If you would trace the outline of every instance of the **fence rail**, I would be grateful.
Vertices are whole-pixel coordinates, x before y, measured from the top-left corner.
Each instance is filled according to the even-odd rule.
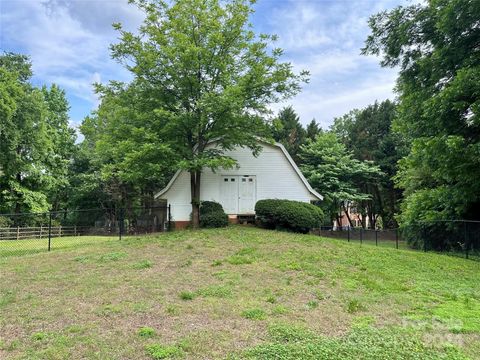
[[[153,207],[131,207],[127,208],[67,210],[43,213],[0,214],[0,257],[6,256],[27,254],[74,246],[84,243],[92,243],[104,240],[122,239],[122,237],[128,235],[147,234],[168,231],[171,227],[171,206],[162,205]]]
[[[360,244],[368,244],[385,247],[421,250],[425,252],[432,251],[451,255],[464,257],[468,259],[480,260],[480,221],[466,220],[445,220],[443,221],[421,221],[411,226],[405,226],[401,228],[381,230],[375,229],[368,229],[347,227],[343,228],[335,228],[331,226],[325,226],[314,230],[313,233],[319,236],[346,240],[348,242],[357,242]]]

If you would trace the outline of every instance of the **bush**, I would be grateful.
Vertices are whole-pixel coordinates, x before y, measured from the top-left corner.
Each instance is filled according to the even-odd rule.
[[[222,212],[224,211],[222,205],[216,202],[212,201],[202,201],[200,207],[200,212],[201,214],[205,214],[215,212]]]
[[[276,229],[284,229],[303,233],[307,233],[313,228],[317,227],[321,224],[323,217],[323,213],[321,209],[311,204],[297,201],[273,199],[268,199],[266,200],[261,200],[256,203],[255,209],[257,217],[263,226]]]
[[[201,213],[200,216],[200,226],[202,227],[209,228],[213,228],[224,227],[228,225],[228,217],[226,213],[222,210],[223,211],[218,211],[207,213]]]
[[[221,204],[213,201],[202,201],[200,207],[200,226],[202,227],[211,228],[224,227],[228,225],[228,217],[225,213]]]

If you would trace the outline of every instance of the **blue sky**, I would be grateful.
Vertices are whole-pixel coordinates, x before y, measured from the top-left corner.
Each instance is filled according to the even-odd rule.
[[[340,116],[352,109],[366,106],[378,99],[394,98],[393,89],[397,70],[380,68],[378,58],[360,56],[360,50],[369,32],[367,21],[371,14],[403,4],[410,4],[409,0],[258,0],[252,22],[257,32],[274,33],[280,36],[278,45],[285,50],[284,60],[290,61],[297,70],[305,69],[311,71],[311,79],[300,94],[286,103],[272,105],[272,109],[277,110],[283,106],[291,104],[299,114],[302,122],[307,124],[313,117],[324,127],[328,127],[336,116]],[[0,50],[30,54],[33,63],[34,83],[38,85],[56,83],[66,90],[71,107],[70,113],[72,124],[77,124],[99,104],[92,88],[92,83],[113,80],[129,80],[129,74],[118,64],[110,59],[109,44],[116,42],[117,35],[110,25],[115,22],[120,22],[129,30],[135,30],[142,21],[142,14],[125,0],[0,0]]]

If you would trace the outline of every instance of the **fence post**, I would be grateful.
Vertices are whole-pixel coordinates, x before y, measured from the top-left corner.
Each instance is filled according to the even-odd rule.
[[[377,247],[378,245],[378,231],[379,230],[375,229],[375,243]]]
[[[348,242],[350,242],[350,226],[348,226],[347,229],[348,238]]]
[[[467,227],[467,223],[468,222],[464,221],[464,232],[465,250],[465,255],[467,260],[469,257],[469,248],[470,244],[468,242]]]
[[[17,227],[16,240],[18,241],[19,240],[20,232],[20,228],[18,225]]]
[[[52,214],[50,211],[49,216],[49,221],[48,238],[48,251],[52,250],[51,249],[51,236],[52,220]]]
[[[426,233],[425,229],[422,228],[423,237],[424,243],[424,252],[427,252],[427,239],[425,235],[426,235]]]
[[[119,209],[119,217],[118,221],[119,231],[119,240],[122,240],[123,224],[124,220],[123,208]]]
[[[398,233],[398,228],[395,229],[395,233],[396,239],[395,237],[396,245],[396,249],[400,248],[399,247],[399,242],[398,244],[399,240]]]
[[[363,242],[363,229],[361,226],[360,231],[360,244],[364,243]]]
[[[171,204],[169,204],[168,207],[168,231],[171,231]]]

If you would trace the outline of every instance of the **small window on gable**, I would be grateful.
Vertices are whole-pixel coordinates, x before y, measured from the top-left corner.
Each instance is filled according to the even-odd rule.
[[[224,182],[228,182],[228,178],[224,178]]]
[[[231,178],[231,182],[235,182],[235,178]]]

